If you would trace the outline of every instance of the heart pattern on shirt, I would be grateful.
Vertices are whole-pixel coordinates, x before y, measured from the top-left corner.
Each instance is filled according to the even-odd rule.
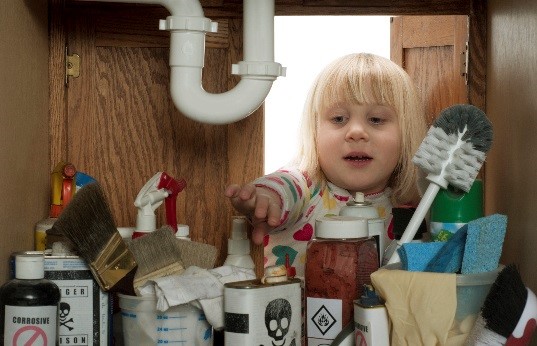
[[[277,258],[275,265],[285,265],[285,259],[287,253],[289,256],[289,263],[292,265],[298,253],[296,250],[288,246],[278,245],[272,249],[272,252]]]
[[[313,232],[313,226],[307,222],[302,229],[300,229],[293,234],[293,238],[296,240],[303,241],[308,241],[312,238]]]

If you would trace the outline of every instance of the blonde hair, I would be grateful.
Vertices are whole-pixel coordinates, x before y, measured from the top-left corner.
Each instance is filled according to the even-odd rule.
[[[298,154],[295,160],[298,167],[312,178],[326,185],[326,179],[319,164],[317,148],[317,135],[320,116],[325,109],[340,101],[358,104],[378,104],[392,107],[396,112],[402,133],[401,140],[401,156],[389,182],[392,192],[392,204],[398,205],[417,201],[418,195],[416,186],[417,176],[417,168],[411,161],[413,156],[425,135],[426,129],[425,120],[420,98],[414,84],[407,73],[400,67],[388,59],[376,55],[364,53],[357,53],[344,56],[332,62],[318,75],[307,97],[302,118]]]

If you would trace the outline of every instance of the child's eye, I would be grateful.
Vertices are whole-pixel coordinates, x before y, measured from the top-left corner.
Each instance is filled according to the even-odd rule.
[[[331,119],[332,122],[337,124],[341,124],[345,122],[346,117],[341,115],[335,115],[337,116],[333,116]]]
[[[369,120],[372,124],[376,125],[380,125],[384,123],[385,121],[385,119],[378,117],[370,117]]]

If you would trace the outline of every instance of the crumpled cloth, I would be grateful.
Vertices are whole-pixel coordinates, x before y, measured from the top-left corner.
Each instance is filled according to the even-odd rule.
[[[159,278],[149,281],[140,288],[140,295],[144,296],[149,295],[156,295],[157,299],[157,310],[164,311],[173,306],[190,303],[194,306],[203,310],[208,322],[217,330],[224,328],[224,316],[223,295],[224,283],[256,279],[255,272],[251,269],[242,268],[228,265],[207,270],[196,266],[190,266],[184,272],[179,275],[173,275]]]
[[[380,269],[371,274],[372,284],[385,301],[387,311],[392,324],[391,345],[446,345],[450,330],[454,322],[457,304],[456,287],[456,274],[413,272],[401,270]]]

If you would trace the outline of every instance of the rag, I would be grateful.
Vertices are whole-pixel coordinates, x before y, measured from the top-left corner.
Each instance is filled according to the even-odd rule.
[[[255,279],[255,272],[251,269],[243,268],[229,265],[210,269],[205,269],[195,266],[188,267],[184,272],[179,275],[172,275],[151,280],[141,287],[140,292],[141,296],[148,295],[156,295],[157,299],[157,310],[161,311],[165,311],[170,307],[188,303],[198,308],[202,309],[208,322],[212,325],[215,330],[221,330],[224,326],[224,314],[223,295],[225,283]]]

